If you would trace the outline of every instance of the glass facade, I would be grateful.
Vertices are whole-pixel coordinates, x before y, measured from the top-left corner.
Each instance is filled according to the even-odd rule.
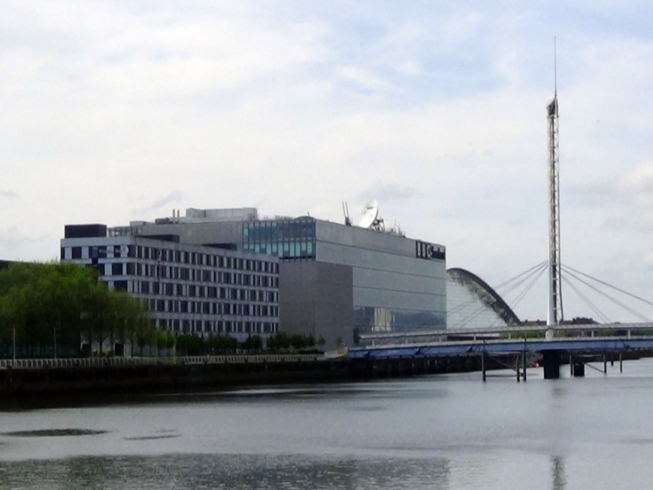
[[[497,327],[517,326],[521,323],[519,319],[510,308],[486,283],[476,276],[462,269],[452,269],[447,272],[447,329],[483,329]]]
[[[293,220],[277,220],[245,222],[243,228],[242,246],[244,252],[274,255],[284,259],[315,259],[315,221],[310,218],[300,218]]]
[[[293,220],[264,220],[243,223],[243,251],[278,256],[284,263],[284,285],[280,291],[282,307],[281,320],[283,326],[292,330],[324,335],[328,339],[330,333],[336,332],[347,345],[356,344],[359,335],[374,332],[408,331],[422,329],[446,329],[446,271],[444,247],[415,241],[402,236],[303,217]],[[294,259],[308,259],[321,266],[317,268],[307,267],[306,262]],[[344,270],[349,271],[347,282],[343,278]],[[424,253],[428,249],[434,253]]]

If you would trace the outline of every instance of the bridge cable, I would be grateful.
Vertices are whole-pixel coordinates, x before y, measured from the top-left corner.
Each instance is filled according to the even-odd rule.
[[[514,301],[514,303],[510,305],[513,310],[531,289],[533,286],[539,279],[542,275],[546,269],[546,267],[542,267],[539,272],[527,286]]]
[[[588,278],[600,283],[626,295],[643,302],[649,305],[653,306],[653,302],[650,301],[635,295],[610,284],[600,280],[578,270],[572,268],[568,266],[562,265],[562,268],[568,269],[574,272],[582,275]]]
[[[596,314],[603,323],[611,323],[607,316],[604,315],[597,306],[592,303],[569,279],[566,275],[560,275],[565,281],[566,285],[570,287],[587,306]]]
[[[565,272],[570,275],[576,279],[614,303],[621,307],[627,311],[640,318],[642,321],[650,323],[653,321],[635,310],[626,305],[620,301],[613,298],[609,295],[580,278],[576,276],[568,271]]]
[[[513,311],[520,302],[528,293],[541,276],[546,269],[546,261],[538,265],[538,269],[533,271],[534,272],[527,277],[534,278],[526,286],[509,305]],[[505,299],[506,292],[502,295]],[[494,326],[496,321],[490,326]]]
[[[514,284],[506,291],[501,294],[501,297],[504,298],[506,294],[512,291],[528,280],[534,275],[540,275],[545,268],[545,263],[541,263],[518,276],[521,276],[527,273],[527,275]],[[471,322],[484,312],[487,309],[489,305],[481,300],[482,304],[462,318],[456,324],[451,327],[456,329],[459,325]],[[475,298],[471,301],[475,301],[479,298]]]
[[[507,285],[514,280],[515,280],[523,275],[527,274],[533,270],[544,266],[549,262],[547,261],[543,261],[525,271],[502,283],[496,286],[494,286],[494,289],[497,290]]]

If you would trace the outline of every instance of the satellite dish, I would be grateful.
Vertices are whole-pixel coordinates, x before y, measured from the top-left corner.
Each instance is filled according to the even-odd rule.
[[[372,200],[367,204],[363,210],[361,218],[358,226],[364,228],[370,228],[374,224],[377,219],[378,215],[378,203],[376,200]]]

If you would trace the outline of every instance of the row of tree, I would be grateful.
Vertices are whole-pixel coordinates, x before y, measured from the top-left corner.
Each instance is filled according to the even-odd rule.
[[[79,346],[82,340],[91,344],[108,340],[114,342],[138,341],[150,327],[148,313],[142,302],[121,291],[109,290],[95,269],[82,267],[68,263],[15,263],[0,272],[0,343],[14,343],[25,348],[40,346]]]
[[[130,342],[134,347],[134,354],[143,354],[147,346],[150,355],[156,355],[164,349],[169,354],[172,350],[181,355],[196,355],[230,352],[239,349],[255,353],[264,349],[277,352],[323,347],[326,343],[324,337],[278,332],[270,336],[266,342],[258,335],[250,336],[240,345],[235,338],[228,335],[197,336],[190,333],[175,335],[170,331],[153,327],[144,303],[122,291],[109,290],[94,268],[85,268],[74,264],[53,262],[49,263],[15,263],[0,272],[0,348],[16,345],[28,356],[47,357],[64,350],[73,355],[79,355],[80,344],[98,345]]]
[[[155,347],[160,350],[174,348],[177,355],[197,355],[220,354],[239,350],[249,352],[260,352],[264,350],[276,352],[300,351],[304,349],[311,349],[324,346],[326,342],[321,335],[316,339],[311,335],[279,333],[271,334],[266,343],[260,335],[249,336],[244,342],[240,343],[233,337],[219,334],[203,337],[187,333],[175,336],[170,331],[158,329],[151,329],[138,338],[138,346],[142,354],[144,346]]]
[[[280,351],[292,349],[298,350],[303,349],[308,349],[325,346],[326,341],[321,335],[316,339],[313,335],[295,334],[290,334],[283,332],[276,332],[269,337],[267,341],[267,349],[274,351]]]

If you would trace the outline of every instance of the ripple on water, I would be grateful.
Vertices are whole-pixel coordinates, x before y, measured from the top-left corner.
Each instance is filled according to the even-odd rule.
[[[100,430],[78,429],[70,428],[65,429],[56,429],[34,430],[3,432],[1,435],[13,437],[51,437],[74,436],[79,436],[98,435],[107,433],[110,431]]]

